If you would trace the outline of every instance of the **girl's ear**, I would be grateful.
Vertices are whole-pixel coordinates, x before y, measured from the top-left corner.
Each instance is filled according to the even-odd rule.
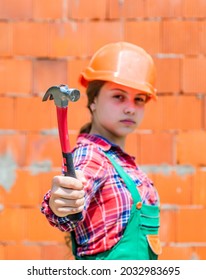
[[[95,108],[96,107],[94,101],[90,106],[91,111],[94,112]]]

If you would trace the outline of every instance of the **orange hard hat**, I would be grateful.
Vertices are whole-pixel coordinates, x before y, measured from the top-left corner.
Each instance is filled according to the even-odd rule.
[[[152,58],[145,50],[140,47],[130,43],[126,42],[117,42],[108,44],[102,47],[94,54],[89,63],[87,67],[80,75],[80,83],[86,87],[90,81],[99,80],[112,82],[133,88],[138,90],[144,93],[149,95],[150,98],[156,99],[155,78],[155,68],[154,63]]]

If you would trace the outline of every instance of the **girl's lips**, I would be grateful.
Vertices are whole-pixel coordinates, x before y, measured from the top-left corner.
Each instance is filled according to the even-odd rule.
[[[132,125],[136,123],[136,122],[130,119],[123,119],[125,120],[121,120],[120,122],[128,125]]]

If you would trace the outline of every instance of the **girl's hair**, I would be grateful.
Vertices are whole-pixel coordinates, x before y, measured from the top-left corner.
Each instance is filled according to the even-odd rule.
[[[93,103],[96,96],[98,95],[101,88],[104,85],[105,81],[96,80],[94,81],[89,82],[86,91],[88,102],[87,101],[87,106],[92,116],[92,111],[90,107],[92,103]],[[89,133],[91,129],[92,123],[93,122],[89,122],[82,126],[80,130],[80,133]]]

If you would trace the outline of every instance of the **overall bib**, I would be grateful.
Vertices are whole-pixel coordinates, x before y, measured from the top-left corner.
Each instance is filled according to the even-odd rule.
[[[131,210],[131,214],[127,225],[123,235],[119,242],[115,246],[109,250],[95,255],[89,256],[89,255],[80,257],[74,256],[79,260],[156,260],[161,252],[161,247],[159,238],[158,234],[159,224],[159,219],[160,211],[158,206],[146,205],[143,204],[139,193],[137,189],[136,184],[131,178],[115,160],[107,153],[106,155],[113,165],[120,176],[124,181],[127,187],[130,192],[133,199],[133,204]],[[72,237],[73,249],[75,248],[74,239]],[[74,255],[76,250],[73,250]]]

